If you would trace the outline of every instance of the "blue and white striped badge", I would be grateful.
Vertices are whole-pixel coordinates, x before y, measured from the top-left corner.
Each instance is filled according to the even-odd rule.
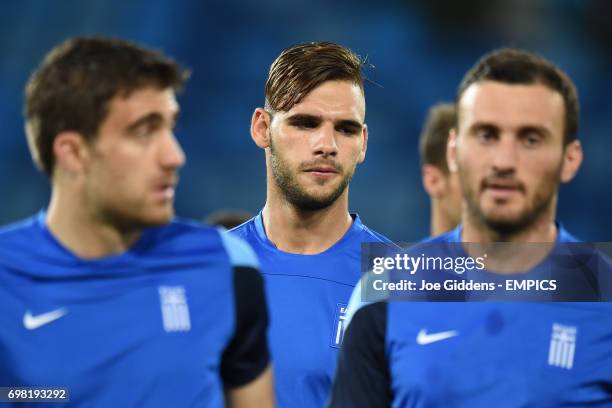
[[[573,326],[567,326],[555,323],[552,325],[552,331],[548,359],[548,365],[568,369],[568,370],[573,367],[576,344],[577,328]]]
[[[331,341],[330,346],[335,348],[339,348],[341,347],[344,335],[346,314],[347,308],[347,304],[337,303],[334,316],[334,328]]]
[[[164,330],[167,332],[184,332],[189,331],[191,327],[189,310],[184,286],[160,286],[159,289],[160,303]]]

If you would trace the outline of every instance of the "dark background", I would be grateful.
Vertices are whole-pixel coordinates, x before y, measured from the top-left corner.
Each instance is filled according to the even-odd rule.
[[[2,3],[0,17],[0,121],[2,125],[0,173],[1,199],[0,224],[23,218],[47,205],[49,190],[47,179],[32,167],[24,136],[22,115],[23,89],[29,75],[49,49],[69,36],[99,34],[126,38],[163,50],[194,71],[192,78],[181,98],[182,112],[177,134],[188,156],[177,194],[178,215],[200,218],[214,210],[227,207],[258,211],[265,201],[265,177],[264,154],[251,141],[248,130],[253,109],[263,104],[263,89],[268,67],[282,49],[299,42],[325,40],[339,42],[365,57],[376,67],[366,73],[375,84],[366,85],[367,116],[370,134],[367,161],[359,167],[351,187],[350,209],[359,213],[367,225],[395,240],[414,241],[428,234],[429,202],[421,186],[417,141],[424,115],[431,104],[452,99],[462,75],[484,53],[501,45],[517,46],[541,53],[562,67],[576,82],[581,98],[581,137],[586,159],[575,181],[562,188],[558,218],[571,231],[587,241],[610,241],[609,229],[612,224],[610,181],[612,144],[610,118],[612,111],[612,1],[556,0],[470,1],[431,0],[427,2],[354,0],[328,2],[317,0],[211,1],[167,1],[29,0]]]

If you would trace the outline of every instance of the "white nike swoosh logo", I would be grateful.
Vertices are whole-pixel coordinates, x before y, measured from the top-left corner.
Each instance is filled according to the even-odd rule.
[[[64,316],[67,312],[66,308],[61,308],[49,312],[34,316],[33,316],[29,310],[24,314],[23,320],[23,324],[25,328],[29,330],[33,330],[52,322]]]
[[[417,344],[421,345],[425,345],[440,341],[457,336],[459,332],[454,330],[452,331],[447,331],[435,333],[427,333],[427,329],[421,329],[418,334],[416,340]]]

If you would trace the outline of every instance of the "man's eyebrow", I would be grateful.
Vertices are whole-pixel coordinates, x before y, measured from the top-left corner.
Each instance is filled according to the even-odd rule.
[[[163,115],[156,112],[152,112],[140,118],[134,122],[129,125],[126,130],[128,132],[133,132],[139,128],[145,125],[153,126],[157,126],[163,123],[164,119]],[[173,115],[170,122],[171,126],[174,126],[178,120],[180,113],[178,109]]]
[[[301,113],[297,113],[293,115],[288,117],[287,120],[292,122],[305,121],[322,121],[322,119],[320,116],[308,114]]]
[[[144,125],[156,125],[160,124],[163,120],[163,118],[161,114],[154,112],[146,115],[140,118],[134,122],[130,124],[127,128],[127,132],[132,132],[136,130]]]
[[[522,133],[528,132],[530,131],[534,131],[543,135],[547,137],[551,135],[552,133],[549,129],[544,126],[534,125],[527,125],[519,127],[519,132]]]
[[[542,134],[548,136],[552,134],[552,133],[547,127],[538,125],[522,125],[518,127],[518,133],[524,133],[530,131],[534,131]],[[501,128],[497,124],[490,122],[483,121],[477,122],[472,124],[468,129],[472,131],[481,129],[498,130]]]
[[[470,125],[469,130],[490,129],[496,130],[499,129],[499,126],[492,122],[480,121],[481,122],[476,122]]]
[[[320,122],[324,119],[321,116],[301,113],[297,113],[287,118],[287,120],[293,123],[303,121],[316,121]],[[363,127],[363,124],[356,120],[350,119],[342,119],[335,122],[334,123],[335,126],[345,126],[354,128],[359,129]]]
[[[353,128],[357,129],[361,129],[364,125],[358,121],[350,119],[343,119],[345,120],[340,120],[336,122],[335,123],[336,126],[341,126]]]

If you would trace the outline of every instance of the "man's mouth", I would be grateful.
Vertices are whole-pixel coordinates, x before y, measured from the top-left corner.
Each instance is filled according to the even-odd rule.
[[[319,160],[310,163],[302,164],[302,171],[314,177],[319,180],[324,180],[334,178],[337,174],[341,173],[341,167],[333,162],[328,160],[323,161]]]
[[[175,195],[175,190],[177,182],[172,181],[170,182],[166,182],[159,184],[155,190],[155,193],[158,198],[162,200],[172,200]]]
[[[494,197],[499,198],[505,198],[510,196],[516,193],[523,193],[524,189],[523,185],[519,182],[515,180],[484,180],[482,187],[482,191],[491,193]]]
[[[309,167],[303,171],[305,172],[316,175],[325,176],[329,176],[337,174],[338,172],[334,167],[328,166],[317,166],[313,167]]]

